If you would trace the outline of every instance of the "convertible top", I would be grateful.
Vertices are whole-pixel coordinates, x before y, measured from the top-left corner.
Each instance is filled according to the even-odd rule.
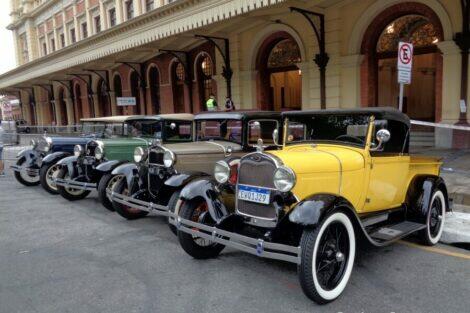
[[[233,119],[237,120],[254,119],[264,118],[269,119],[280,119],[281,115],[280,112],[268,111],[250,111],[234,111],[226,112],[222,111],[218,112],[206,112],[200,113],[195,116],[195,120],[214,120]]]
[[[283,112],[282,115],[284,117],[294,116],[323,115],[373,115],[376,119],[393,120],[401,122],[405,124],[410,128],[410,120],[408,116],[395,108],[391,107],[372,107],[370,108],[344,109],[333,109],[319,110],[297,111],[291,111]]]

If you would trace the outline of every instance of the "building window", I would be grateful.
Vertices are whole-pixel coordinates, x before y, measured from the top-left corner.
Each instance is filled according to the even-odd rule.
[[[97,17],[94,17],[95,28],[96,32],[97,33],[101,32],[101,20],[100,16],[95,16]]]
[[[148,12],[154,9],[155,8],[154,5],[154,0],[146,0],[146,12]]]
[[[133,1],[131,0],[132,1],[128,1],[125,3],[126,9],[126,13],[127,19],[130,19],[134,17],[134,12]]]
[[[51,51],[54,52],[56,50],[55,41],[54,39],[51,39]]]
[[[65,40],[65,36],[63,33],[61,34],[60,35],[61,48],[64,48],[66,45]]]
[[[45,42],[43,44],[43,56],[47,55],[47,46]]]
[[[113,8],[109,10],[109,19],[110,27],[112,27],[116,25],[116,10],[117,9]]]
[[[82,32],[82,38],[84,39],[88,37],[88,33],[87,24],[86,22],[81,24]]]
[[[76,33],[74,28],[72,28],[71,30],[70,28],[71,43],[75,43],[76,41]]]
[[[200,96],[200,105],[201,109],[204,109],[205,103],[209,98],[212,93],[213,95],[213,82],[212,78],[213,74],[213,66],[211,58],[207,55],[203,55],[198,59],[197,66],[197,73],[196,71],[197,77],[198,85]]]

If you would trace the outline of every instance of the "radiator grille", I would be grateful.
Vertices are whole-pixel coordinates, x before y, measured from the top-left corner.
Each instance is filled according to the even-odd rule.
[[[149,153],[148,159],[149,165],[153,165],[162,166],[164,165],[163,160],[164,150],[160,148],[152,148]]]
[[[85,152],[86,156],[94,156],[95,154],[95,150],[98,146],[98,143],[95,141],[91,141],[86,144],[86,148]]]
[[[240,163],[238,183],[241,184],[267,188],[274,189],[273,178],[274,173],[277,167],[273,160],[264,154],[259,153],[255,153],[242,158]],[[237,202],[237,209],[239,213],[255,217],[258,217],[268,219],[276,219],[277,214],[274,208],[271,204],[268,205],[256,203],[238,199]]]

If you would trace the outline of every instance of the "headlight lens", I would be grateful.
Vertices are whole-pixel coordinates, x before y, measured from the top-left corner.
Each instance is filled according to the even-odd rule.
[[[176,158],[173,152],[167,150],[164,154],[163,159],[164,166],[168,168],[172,167],[175,163],[176,162]]]
[[[36,148],[38,143],[37,142],[36,140],[32,139],[31,138],[30,144],[34,150]]]
[[[83,154],[83,150],[82,146],[78,145],[75,145],[74,148],[74,156],[78,157],[82,155]]]
[[[214,177],[218,183],[222,183],[220,184],[227,182],[230,177],[230,168],[228,164],[224,161],[220,161],[216,162],[214,170]]]
[[[295,174],[290,168],[282,166],[277,169],[274,174],[274,184],[277,189],[282,192],[287,192],[291,190],[294,186],[296,181]]]
[[[44,148],[44,151],[47,152],[51,149],[52,145],[52,141],[50,137],[45,137],[46,144]]]
[[[141,162],[143,160],[145,153],[145,152],[142,147],[136,147],[134,151],[134,161],[137,163]]]
[[[96,159],[100,160],[101,159],[103,158],[104,154],[103,148],[100,146],[99,146],[95,148],[95,155]]]

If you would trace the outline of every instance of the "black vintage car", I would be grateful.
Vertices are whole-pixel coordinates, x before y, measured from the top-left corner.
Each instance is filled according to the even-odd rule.
[[[106,194],[106,189],[118,182],[122,176],[111,174],[115,168],[132,160],[134,149],[138,147],[146,148],[151,141],[157,139],[166,142],[178,142],[191,141],[191,131],[193,119],[193,114],[164,114],[151,116],[128,116],[115,121],[113,137],[100,140],[90,140],[83,149],[78,145],[74,151],[74,155],[63,159],[58,163],[60,170],[55,180],[61,195],[69,201],[84,199],[92,190],[97,190],[100,201],[106,208],[113,211],[113,207]],[[187,131],[176,136],[165,130],[172,125],[180,126]]]
[[[37,139],[31,139],[31,149],[26,149],[18,153],[16,164],[11,167],[18,182],[26,186],[33,186],[41,184],[46,191],[52,194],[58,193],[54,180],[58,173],[59,168],[56,164],[59,160],[72,155],[76,145],[85,146],[88,141],[95,138],[102,138],[106,135],[104,131],[107,121],[102,118],[86,118],[81,120],[81,125],[82,135],[73,137],[57,136],[49,136],[45,135]]]
[[[237,111],[235,112],[220,112],[202,113],[195,116],[194,142],[180,143],[175,144],[156,142],[146,150],[138,147],[135,151],[135,163],[122,165],[113,171],[113,175],[125,175],[125,179],[114,185],[113,189],[108,191],[108,196],[113,202],[115,210],[122,216],[128,219],[142,218],[152,211],[160,215],[167,216],[169,211],[173,211],[182,188],[190,182],[202,177],[207,177],[213,174],[213,166],[217,161],[226,157],[230,158],[230,166],[236,166],[238,160],[242,155],[254,151],[258,140],[262,139],[268,148],[274,147],[273,134],[280,129],[280,112]]]

